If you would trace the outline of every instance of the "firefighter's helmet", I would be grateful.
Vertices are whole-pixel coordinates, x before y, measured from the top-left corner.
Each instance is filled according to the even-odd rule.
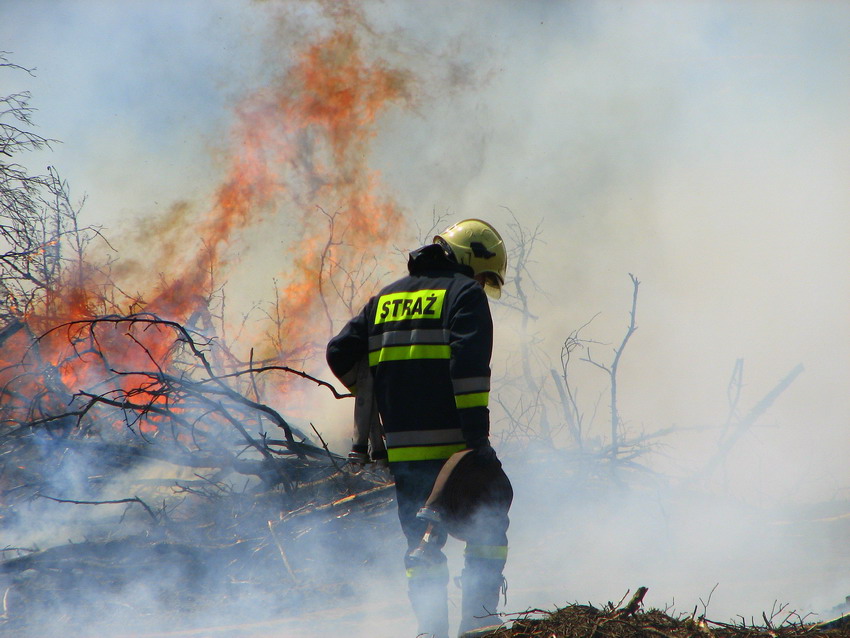
[[[507,256],[502,238],[492,225],[479,219],[467,219],[456,223],[434,237],[434,243],[438,243],[453,254],[458,263],[471,267],[475,275],[482,275],[485,292],[495,300],[501,296],[501,288],[504,283],[507,265]]]

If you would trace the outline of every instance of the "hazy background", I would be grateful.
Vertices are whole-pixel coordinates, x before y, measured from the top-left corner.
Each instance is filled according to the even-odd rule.
[[[518,484],[508,577],[514,584],[509,611],[579,601],[605,602],[641,585],[650,586],[647,603],[689,611],[719,583],[708,610],[711,617],[757,616],[777,599],[805,611],[825,611],[849,593],[848,555],[826,531],[801,533],[752,514],[767,507],[781,520],[784,506],[847,499],[850,486],[848,426],[850,366],[850,271],[846,249],[850,235],[850,39],[850,6],[837,2],[400,2],[363,2],[359,36],[372,55],[417,77],[409,107],[391,107],[379,121],[370,163],[410,220],[410,229],[399,229],[399,247],[412,249],[417,226],[428,229],[434,212],[456,219],[482,216],[503,229],[514,219],[543,231],[530,269],[541,291],[532,295],[533,329],[555,368],[564,336],[601,312],[584,334],[602,342],[619,343],[628,322],[632,272],[641,280],[637,325],[620,370],[620,411],[631,431],[721,424],[727,418],[726,387],[736,359],[745,359],[742,412],[751,407],[798,363],[806,369],[736,447],[707,491],[711,502],[659,491],[647,501],[620,497],[588,503],[568,500],[569,485],[553,486],[545,468],[526,478],[527,459],[514,459]],[[36,173],[56,165],[78,196],[87,195],[83,221],[101,224],[122,252],[144,244],[144,222],[165,214],[176,201],[204,202],[221,178],[235,106],[291,62],[295,48],[329,23],[320,5],[308,2],[7,2],[0,3],[0,46],[16,64],[37,69],[35,77],[3,72],[1,91],[31,90],[38,133],[63,142],[27,163]],[[245,258],[229,275],[232,306],[269,296],[272,278],[285,268],[288,234],[285,216],[233,247]],[[716,434],[671,438],[653,468],[677,478],[710,454]],[[516,355],[517,321],[497,307],[496,374]],[[340,447],[346,443],[348,406],[340,406],[325,424]],[[592,389],[599,381],[599,370],[579,366],[575,383]],[[607,436],[602,400],[597,436]],[[593,352],[603,361],[611,350],[601,345]],[[251,261],[259,253],[267,273]]]

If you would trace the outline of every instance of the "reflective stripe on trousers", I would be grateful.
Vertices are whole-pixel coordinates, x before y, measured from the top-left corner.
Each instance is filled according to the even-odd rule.
[[[438,563],[417,565],[406,568],[406,575],[409,580],[434,580],[442,582],[448,582],[449,576],[449,571],[446,560]]]
[[[466,557],[506,562],[508,552],[508,545],[482,545],[467,543],[464,554]]]

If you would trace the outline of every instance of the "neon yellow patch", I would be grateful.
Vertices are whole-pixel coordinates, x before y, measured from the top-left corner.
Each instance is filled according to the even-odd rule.
[[[408,346],[393,346],[385,347],[380,350],[369,353],[369,365],[374,366],[382,362],[389,361],[399,361],[421,359],[448,359],[452,356],[450,346],[446,345],[410,345]]]
[[[455,396],[455,402],[458,409],[477,407],[487,407],[489,400],[489,392],[481,392],[479,393],[474,393]]]
[[[439,579],[444,580],[448,579],[449,573],[447,564],[445,562],[434,565],[426,565],[409,568],[406,569],[406,575],[408,579],[423,580]]]
[[[378,300],[375,325],[385,322],[418,319],[440,319],[446,290],[420,290],[422,291],[395,293],[383,295]]]
[[[467,544],[465,552],[465,555],[477,558],[495,560],[506,560],[508,553],[508,546],[486,545],[477,545]]]
[[[453,454],[466,448],[464,443],[438,446],[423,446],[392,448],[388,449],[388,462],[415,461],[419,461],[439,459],[447,459]]]

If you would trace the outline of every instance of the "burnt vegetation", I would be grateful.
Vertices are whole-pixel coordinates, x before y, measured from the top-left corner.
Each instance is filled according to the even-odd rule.
[[[691,613],[677,614],[668,609],[645,609],[642,601],[648,589],[640,586],[625,605],[626,596],[618,603],[609,602],[600,608],[587,604],[572,604],[551,612],[536,609],[516,615],[511,627],[499,629],[491,635],[515,638],[761,638],[796,638],[804,636],[848,636],[850,629],[840,623],[814,625],[786,606],[775,605],[769,614],[765,612],[759,620],[741,618],[735,623],[712,621],[695,608]]]
[[[383,473],[345,471],[343,459],[328,450],[317,428],[309,435],[288,421],[266,397],[315,387],[342,398],[332,384],[272,360],[239,361],[216,333],[211,312],[215,289],[186,321],[178,322],[143,311],[143,299],[122,293],[110,278],[111,259],[93,261],[88,253],[92,242],[107,242],[98,228],[78,223],[83,202],[73,203],[68,186],[51,167],[46,175],[33,175],[17,162],[23,152],[48,148],[53,141],[33,134],[29,93],[0,96],[0,490],[0,528],[8,542],[0,547],[0,632],[24,636],[51,626],[85,626],[97,634],[99,622],[111,622],[119,599],[123,619],[146,619],[149,626],[174,627],[179,615],[206,609],[240,618],[239,601],[251,596],[251,619],[257,620],[257,603],[269,616],[322,604],[346,594],[351,580],[376,560],[376,552],[358,548],[357,558],[332,567],[327,557],[350,554],[350,526],[373,530],[393,522],[391,485]],[[0,71],[29,73],[0,54]]]
[[[215,342],[178,324],[145,313],[66,322],[35,336],[18,322],[3,335],[19,347],[3,350],[26,354],[20,361],[4,361],[1,445],[0,526],[17,530],[40,517],[56,522],[76,518],[60,508],[97,508],[102,514],[86,516],[85,539],[65,544],[43,536],[31,545],[2,547],[3,622],[22,631],[49,608],[76,610],[82,616],[68,621],[91,623],[111,594],[131,592],[145,582],[146,596],[133,595],[124,613],[146,618],[233,604],[238,618],[238,602],[246,595],[266,602],[269,615],[346,594],[347,568],[367,568],[377,555],[358,550],[359,561],[333,571],[324,556],[347,551],[349,539],[372,527],[374,532],[391,522],[391,485],[381,473],[344,471],[344,460],[328,450],[316,430],[317,444],[262,399],[270,376],[287,375],[336,391],[329,384],[286,366],[251,363],[217,372],[210,360]],[[58,342],[65,347],[56,363],[38,356],[47,346],[54,353]],[[73,585],[81,577],[88,585],[82,590]],[[353,536],[348,528],[353,524],[361,531]]]

